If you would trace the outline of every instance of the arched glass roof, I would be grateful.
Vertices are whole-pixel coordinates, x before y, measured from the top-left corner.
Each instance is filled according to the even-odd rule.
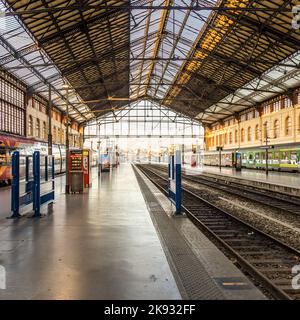
[[[0,64],[29,84],[31,89],[46,96],[50,85],[54,101],[63,111],[66,103],[62,86],[65,81],[70,85],[69,99],[72,106],[72,116],[80,122],[85,123],[108,112],[119,108],[138,99],[149,99],[193,118],[197,117],[204,124],[210,124],[272,96],[283,93],[290,88],[299,85],[299,29],[292,28],[293,7],[298,4],[296,0],[154,0],[87,0],[83,2],[78,0],[21,0],[1,0],[6,8],[1,16],[0,51]]]

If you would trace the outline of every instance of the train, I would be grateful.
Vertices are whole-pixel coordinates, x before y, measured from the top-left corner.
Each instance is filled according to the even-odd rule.
[[[268,149],[268,169],[273,170],[291,172],[300,172],[300,145],[294,145],[292,146],[283,146],[271,148]],[[241,149],[238,151],[241,155],[241,164],[242,168],[253,169],[266,169],[266,149],[262,147],[262,148]],[[226,151],[221,151],[221,166],[226,167],[233,167],[235,164],[234,158],[235,159],[236,150],[228,150]],[[220,152],[218,151],[210,151],[204,153],[204,165],[213,166],[219,166]]]
[[[48,154],[48,144],[44,142],[39,141],[22,137],[12,135],[8,135],[0,134],[0,184],[10,184],[12,178],[11,174],[11,158],[12,152],[18,150],[21,156],[32,155],[34,151],[40,151],[42,156]],[[55,174],[60,174],[65,172],[66,164],[66,151],[65,146],[57,144],[53,144],[52,151],[53,156],[54,156]],[[24,159],[21,158],[20,167],[20,177],[24,176],[25,172],[25,164]]]
[[[12,135],[0,134],[0,185],[10,184],[12,179],[11,166],[11,158],[12,152],[18,150],[21,156],[32,155],[34,151],[40,151],[42,157],[43,156],[48,154],[48,143],[35,140],[23,137],[17,136]],[[66,149],[64,145],[58,144],[53,144],[52,149],[52,153],[54,157],[55,175],[65,173],[66,167]],[[20,175],[22,178],[25,174],[25,159],[21,157],[20,162]],[[96,159],[97,153],[93,151],[92,156],[92,166],[96,166]]]

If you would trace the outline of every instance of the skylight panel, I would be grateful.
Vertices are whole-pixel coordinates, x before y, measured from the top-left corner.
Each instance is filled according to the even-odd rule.
[[[149,59],[150,63],[142,71],[139,69],[141,73],[141,80],[146,81],[145,85],[140,87],[139,94],[144,94],[144,89],[148,89],[148,94],[155,94],[154,98],[162,96],[162,93],[167,94],[169,87],[165,86],[153,86],[153,84],[167,81],[172,83],[183,65],[191,50],[192,46],[205,22],[210,13],[209,10],[201,12],[193,12],[190,10],[170,10],[168,13],[161,10],[155,10],[150,13],[149,9],[144,10],[132,10],[133,15],[139,13],[144,12],[145,28],[148,32],[144,37],[144,45],[145,51],[142,56],[145,59]],[[171,4],[181,6],[189,6],[194,4],[194,1],[175,0]],[[135,57],[141,54],[140,47],[136,51],[134,45],[131,49]],[[165,5],[165,0],[157,0],[152,3],[154,5]],[[137,64],[133,67],[131,62],[132,73],[136,74]],[[131,1],[132,4],[143,4],[143,1]],[[139,63],[144,66],[146,61]],[[164,30],[159,29],[164,25]],[[131,25],[135,24],[131,21]],[[211,4],[216,1],[212,1]],[[205,2],[207,5],[209,2]],[[161,57],[163,60],[159,60]],[[165,17],[166,21],[163,20]]]

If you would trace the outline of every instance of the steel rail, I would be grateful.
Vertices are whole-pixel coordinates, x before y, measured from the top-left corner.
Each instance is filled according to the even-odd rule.
[[[186,172],[181,175],[187,180],[214,188],[230,194],[239,196],[244,198],[250,200],[266,205],[270,207],[286,211],[293,214],[300,215],[300,199],[299,201],[291,199],[281,198],[287,195],[283,194],[282,193],[282,197],[278,197],[277,193],[272,191],[262,190],[251,186],[251,187],[235,182],[228,183],[220,181],[218,177],[212,177],[203,175],[199,175],[191,177]],[[166,170],[165,167],[160,165],[159,167]]]
[[[235,183],[226,184],[226,183],[218,181],[212,181],[203,177],[198,176],[193,178],[188,176],[184,173],[184,178],[190,181],[197,183],[204,184],[207,186],[212,187],[219,190],[251,200],[274,208],[287,211],[293,214],[300,215],[300,202],[294,201],[277,197],[276,196],[275,192],[271,192],[267,193],[267,191],[263,190],[261,191],[257,190],[253,190],[244,185]],[[210,179],[214,179],[213,177]],[[243,187],[243,189],[240,188]]]
[[[261,239],[256,240],[256,244],[253,238],[254,246],[261,246],[261,249],[265,249],[272,250],[271,245],[266,248],[266,243],[271,243],[277,247],[270,253],[273,254],[278,260],[278,250],[285,252],[294,257],[300,259],[300,251],[286,244],[266,233],[232,215],[231,213],[219,208],[208,201],[202,198],[187,188],[183,188],[183,203],[182,208],[190,219],[200,228],[210,235],[227,253],[235,258],[242,269],[247,271],[250,275],[260,282],[269,293],[276,299],[293,300],[293,293],[287,293],[272,281],[262,272],[244,257],[240,253],[217,234],[199,218],[196,214],[191,211],[192,206],[185,203],[186,201],[185,196],[188,195],[197,202],[205,205],[207,211],[212,210],[217,214],[221,214],[226,219],[233,222],[246,234],[257,234]],[[164,193],[167,194],[166,185],[167,181],[166,177],[162,176],[156,172],[139,164],[137,167]],[[153,175],[160,180],[160,183],[153,178]],[[278,274],[286,271],[278,269]],[[280,265],[284,264],[284,259],[281,260]],[[295,290],[294,294],[299,295],[299,293]],[[261,262],[264,262],[262,258]]]

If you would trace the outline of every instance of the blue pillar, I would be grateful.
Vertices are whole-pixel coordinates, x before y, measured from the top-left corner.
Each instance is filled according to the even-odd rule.
[[[55,196],[55,179],[54,181],[55,177],[55,161],[54,156],[51,156],[52,169],[51,173],[52,171],[52,184],[53,196],[53,200]]]
[[[171,201],[175,206],[175,213],[180,215],[181,211],[182,198],[181,173],[181,153],[178,149],[174,155],[169,156],[169,164],[168,169],[169,183],[168,188],[169,186],[169,197]]]
[[[29,180],[29,162],[30,164],[29,160],[29,156],[26,156],[25,161],[25,178],[27,183]]]
[[[33,210],[34,212],[33,217],[41,217],[40,210],[40,153],[39,151],[35,151],[33,155],[33,175],[34,179],[33,186]]]
[[[48,181],[48,156],[45,156],[45,181]]]
[[[182,197],[181,178],[181,153],[178,149],[175,154],[175,178],[176,194],[175,198],[176,214],[180,214],[181,212]]]
[[[11,218],[17,218],[21,216],[19,212],[19,208],[20,206],[19,202],[20,192],[20,178],[19,174],[20,162],[20,156],[19,151],[14,151],[12,155],[12,178],[11,199],[11,207],[12,213]]]
[[[171,188],[172,172],[173,168],[172,163],[172,157],[174,156],[169,156],[168,161],[168,179],[169,177],[168,182],[168,194],[170,199],[172,196],[171,192]]]

